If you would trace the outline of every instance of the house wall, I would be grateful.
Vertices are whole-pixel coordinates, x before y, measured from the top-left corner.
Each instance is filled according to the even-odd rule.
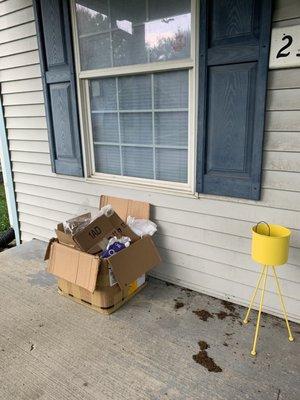
[[[152,219],[159,223],[159,233],[155,239],[164,261],[162,265],[153,272],[154,276],[221,298],[228,298],[237,303],[246,304],[258,277],[259,268],[250,258],[251,226],[261,220],[282,224],[292,229],[289,264],[278,269],[291,319],[300,322],[300,69],[272,70],[269,74],[264,153],[262,192],[261,202],[201,195],[199,199],[150,191],[92,183],[79,179],[55,175],[51,171],[47,131],[34,17],[31,0],[0,0],[0,82],[10,148],[22,239],[26,241],[36,238],[46,240],[52,236],[55,224],[85,210],[95,210],[98,206],[100,193],[146,201],[153,205]],[[276,0],[273,25],[291,25],[300,23],[300,2],[296,0]],[[271,277],[266,298],[267,310],[275,315],[279,313],[278,299],[275,294],[274,279]]]

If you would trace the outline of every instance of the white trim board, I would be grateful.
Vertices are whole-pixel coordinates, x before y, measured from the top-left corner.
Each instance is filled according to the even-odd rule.
[[[10,159],[7,137],[2,104],[1,97],[0,95],[0,154],[2,169],[3,179],[6,193],[7,205],[10,223],[13,228],[14,228],[16,241],[17,245],[21,244],[20,243],[20,235],[18,219],[15,195],[13,181]]]

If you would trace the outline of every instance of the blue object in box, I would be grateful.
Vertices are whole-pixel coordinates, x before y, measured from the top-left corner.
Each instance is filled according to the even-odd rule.
[[[111,239],[108,244],[106,250],[103,251],[101,255],[102,258],[108,258],[115,254],[116,253],[122,250],[130,245],[130,238],[126,237],[121,237],[123,238],[118,239],[115,237]]]

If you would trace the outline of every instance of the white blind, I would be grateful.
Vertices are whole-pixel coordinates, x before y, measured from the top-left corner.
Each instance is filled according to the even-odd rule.
[[[187,182],[188,126],[188,72],[184,70],[151,74],[96,79],[90,80],[90,96],[96,172],[153,179],[181,182]]]

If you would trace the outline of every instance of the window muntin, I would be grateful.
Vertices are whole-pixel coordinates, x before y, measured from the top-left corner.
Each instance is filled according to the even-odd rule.
[[[99,39],[108,29],[111,37],[112,23],[111,13],[125,2],[119,0],[103,1],[81,0],[77,2],[73,1],[74,25],[76,40],[76,59],[78,72],[79,90],[82,94],[81,98],[83,131],[87,158],[87,174],[102,179],[165,187],[171,187],[184,190],[193,190],[195,126],[194,101],[194,49],[195,45],[194,20],[195,2],[187,0],[167,1],[163,0],[131,1],[126,2],[126,18],[134,24],[140,23],[141,8],[147,5],[146,18],[149,24],[157,20],[168,26],[174,19],[170,15],[188,15],[187,44],[183,54],[180,40],[171,37],[169,43],[178,54],[154,58],[148,53],[147,63],[138,65],[130,54],[131,65],[113,65],[113,46],[109,55],[112,62],[109,67],[99,66],[107,62],[105,52],[99,51],[102,61],[86,71],[80,64],[80,56],[84,37],[98,36],[98,48],[103,45]],[[93,18],[91,24],[87,24],[78,17],[78,9],[81,5],[98,11],[98,20]],[[122,12],[112,18],[120,25]],[[154,39],[159,40],[160,32],[154,32]],[[106,6],[107,14],[103,14]]]
[[[184,0],[172,1],[158,0],[133,0],[129,1],[115,0],[98,1],[94,0],[82,0],[76,2],[77,21],[81,68],[83,70],[91,70],[137,64],[142,64],[163,61],[190,58],[191,14],[190,1]]]

